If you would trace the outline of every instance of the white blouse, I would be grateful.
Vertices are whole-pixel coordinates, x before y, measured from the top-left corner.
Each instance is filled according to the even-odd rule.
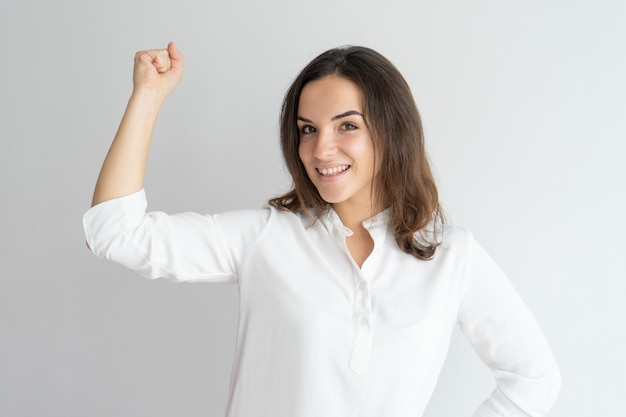
[[[119,263],[147,277],[238,284],[240,296],[239,325],[227,417],[318,417],[322,416],[361,417],[421,417],[434,388],[449,346],[453,326],[458,324],[486,365],[493,371],[498,386],[477,410],[474,417],[517,416],[544,416],[553,403],[560,386],[560,375],[549,346],[536,322],[504,274],[467,231],[447,226],[442,243],[433,260],[423,261],[400,251],[387,225],[386,211],[363,223],[376,244],[372,253],[360,269],[349,254],[345,238],[352,233],[332,210],[314,223],[304,216],[268,208],[211,215],[188,213],[170,215],[160,212],[146,213],[146,194],[142,191],[97,205],[86,213],[83,220],[88,244],[95,254]]]

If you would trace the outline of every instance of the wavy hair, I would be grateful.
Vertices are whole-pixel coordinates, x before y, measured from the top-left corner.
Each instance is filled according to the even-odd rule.
[[[317,57],[306,66],[292,83],[284,97],[280,117],[280,138],[283,157],[293,182],[293,188],[284,195],[271,199],[268,204],[278,209],[301,213],[312,212],[317,218],[329,208],[329,204],[324,201],[309,178],[299,157],[299,131],[297,125],[298,108],[301,91],[307,83],[332,75],[343,77],[355,83],[362,91],[364,118],[373,140],[375,155],[380,167],[373,184],[375,206],[389,208],[390,218],[389,226],[401,250],[422,260],[431,259],[440,243],[439,226],[445,221],[438,197],[438,193],[425,149],[422,122],[409,86],[395,66],[381,54],[369,48],[357,46],[349,46],[328,50]]]

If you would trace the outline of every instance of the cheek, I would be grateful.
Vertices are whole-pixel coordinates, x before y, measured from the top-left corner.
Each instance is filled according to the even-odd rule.
[[[300,162],[304,168],[305,171],[310,178],[310,176],[309,169],[308,169],[306,161],[307,161],[306,152],[306,147],[301,144],[300,144],[298,148],[298,155]]]
[[[372,142],[370,138],[366,136],[366,137],[357,138],[354,141],[350,142],[346,148],[346,153],[352,154],[354,158],[362,161],[362,163],[373,164],[375,159],[374,154],[374,147]]]
[[[302,161],[303,163],[303,147],[301,143],[300,143],[298,147],[298,156],[301,162]]]
[[[306,168],[306,160],[309,158],[307,157],[310,153],[307,145],[302,143],[299,144],[298,151],[298,155],[300,160],[305,166]]]

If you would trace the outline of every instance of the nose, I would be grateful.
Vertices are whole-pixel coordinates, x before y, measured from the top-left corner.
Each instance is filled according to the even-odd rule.
[[[313,152],[314,157],[321,160],[327,159],[332,156],[337,152],[337,145],[335,135],[333,129],[320,129],[317,136],[314,147]]]

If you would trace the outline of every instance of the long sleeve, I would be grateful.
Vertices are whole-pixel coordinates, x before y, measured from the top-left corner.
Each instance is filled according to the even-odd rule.
[[[237,282],[238,270],[248,248],[258,237],[267,221],[269,210],[251,210],[212,215],[200,215],[196,213],[184,213],[169,215],[162,212],[146,213],[147,204],[144,189],[136,193],[120,198],[101,203],[88,210],[83,217],[83,224],[88,245],[92,252],[102,258],[116,262],[148,278],[166,278],[177,281],[204,281],[230,283]]]
[[[517,417],[536,417],[545,416],[553,405],[560,387],[561,379],[557,364],[542,332],[531,313],[504,274],[479,244],[471,238],[466,269],[466,286],[458,318],[460,327],[481,359],[494,373],[497,385],[490,397],[484,401],[475,413],[473,417],[494,417],[498,416]]]

